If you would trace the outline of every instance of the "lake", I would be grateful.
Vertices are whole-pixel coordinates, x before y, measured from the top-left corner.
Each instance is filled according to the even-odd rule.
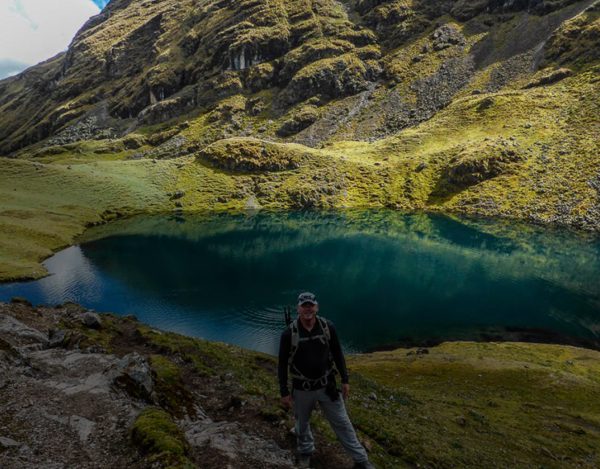
[[[0,301],[7,301],[14,296],[24,296],[35,304],[59,304],[70,300],[100,312],[137,315],[138,319],[155,327],[275,354],[284,324],[283,307],[294,304],[297,293],[307,290],[317,294],[322,315],[334,321],[347,351],[358,352],[401,346],[430,345],[446,340],[519,340],[562,343],[600,348],[600,239],[567,232],[497,221],[465,220],[426,214],[405,214],[392,211],[349,211],[335,212],[301,212],[140,216],[89,229],[76,245],[59,252],[44,263],[51,275],[38,281],[0,284]]]

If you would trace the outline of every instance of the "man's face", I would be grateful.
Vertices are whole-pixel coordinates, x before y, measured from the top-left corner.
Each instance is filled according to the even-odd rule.
[[[306,302],[298,306],[297,310],[300,317],[306,320],[311,320],[315,316],[318,311],[318,305]]]

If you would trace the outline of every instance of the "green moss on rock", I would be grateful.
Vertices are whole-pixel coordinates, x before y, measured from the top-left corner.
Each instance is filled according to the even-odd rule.
[[[581,67],[598,62],[600,59],[600,4],[596,2],[581,14],[566,22],[554,33],[545,46],[545,59],[547,63],[555,63],[560,65],[567,64],[573,64],[574,66]]]
[[[232,138],[218,141],[202,149],[197,156],[198,160],[207,162],[216,167],[230,171],[237,172],[260,171],[279,171],[299,168],[306,156],[296,148],[252,138]]]
[[[316,106],[310,105],[300,107],[297,111],[293,112],[289,119],[285,121],[277,131],[277,134],[282,137],[286,137],[297,133],[305,129],[318,120],[319,116],[319,112]]]
[[[295,74],[283,94],[283,99],[290,104],[306,100],[314,95],[315,90],[326,97],[333,98],[355,94],[366,89],[369,82],[374,81],[381,72],[379,65],[376,61],[370,60],[363,61],[353,52],[334,57],[318,60],[304,67]]]
[[[193,397],[184,385],[182,373],[182,368],[173,361],[173,359],[159,354],[154,354],[150,356],[150,363],[155,379],[155,391],[157,395],[158,403],[172,414],[177,416],[192,415],[196,413]]]
[[[489,145],[464,151],[450,160],[450,163],[446,170],[446,175],[447,181],[460,187],[466,187],[500,175],[508,173],[513,167],[513,163],[523,162],[524,158],[518,148],[511,146],[509,142],[503,142],[499,144]]]
[[[147,456],[151,463],[159,463],[164,466],[172,468],[190,468],[194,466],[186,456],[189,449],[188,445],[182,432],[173,421],[170,415],[163,410],[155,408],[147,408],[136,419],[131,430],[131,435],[133,443],[141,449]]]
[[[568,68],[563,67],[556,69],[544,70],[539,74],[524,87],[525,89],[530,88],[552,84],[562,80],[568,77],[573,75],[573,71]]]

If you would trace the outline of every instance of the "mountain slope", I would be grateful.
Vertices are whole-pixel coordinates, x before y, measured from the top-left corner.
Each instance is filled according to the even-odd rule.
[[[102,13],[90,19],[77,34],[67,52],[12,78],[1,81],[2,136],[0,151],[10,152],[54,134],[86,118],[94,120],[96,133],[90,136],[122,135],[145,122],[156,122],[182,115],[187,111],[204,112],[229,95],[256,96],[274,116],[289,114],[293,105],[302,102],[317,108],[312,118],[330,113],[330,100],[367,91],[371,101],[347,120],[361,129],[351,137],[377,137],[430,117],[461,91],[493,92],[551,62],[587,67],[597,62],[597,6],[581,14],[593,2],[555,1],[480,2],[416,1],[364,1],[352,2],[295,0],[291,1],[133,1],[111,1]],[[373,120],[383,109],[386,121],[362,125],[359,118]],[[312,124],[307,113],[297,126]],[[294,130],[290,125],[280,133],[290,133]]]

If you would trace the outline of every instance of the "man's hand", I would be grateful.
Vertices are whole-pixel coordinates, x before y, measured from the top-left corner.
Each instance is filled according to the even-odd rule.
[[[342,386],[342,393],[344,400],[348,399],[349,397],[350,391],[350,387],[348,383],[343,383]]]
[[[287,395],[287,396],[281,398],[281,404],[284,408],[289,409],[291,409],[293,405],[293,400],[291,395]]]

